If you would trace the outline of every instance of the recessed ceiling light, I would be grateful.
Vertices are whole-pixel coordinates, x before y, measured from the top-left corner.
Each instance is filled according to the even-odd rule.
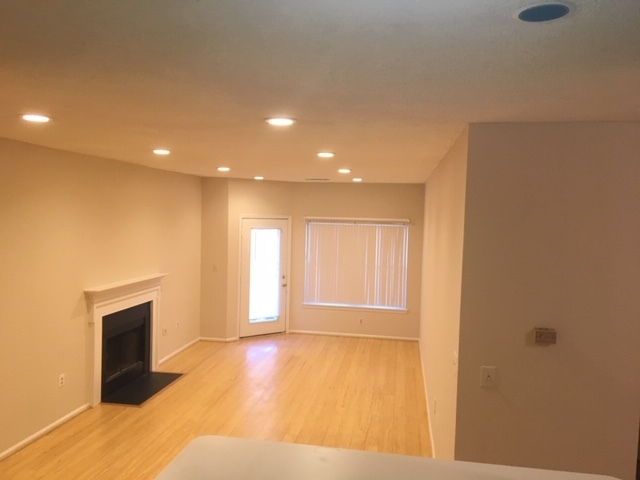
[[[271,125],[276,126],[288,126],[292,125],[295,121],[294,119],[281,117],[276,117],[272,118],[268,118],[266,121]]]
[[[45,123],[50,121],[50,118],[46,116],[35,114],[24,114],[26,115],[22,115],[23,120],[36,123]]]
[[[254,179],[257,180],[264,180],[264,177],[262,176],[255,176]]]
[[[341,168],[337,171],[342,174],[347,174],[351,172],[351,170],[347,168]]]
[[[355,182],[362,182],[362,178],[355,177],[357,178],[353,178],[352,181]]]
[[[317,153],[317,156],[321,158],[330,158],[334,157],[335,154],[331,152],[321,152]]]
[[[522,21],[533,23],[545,22],[561,18],[569,14],[571,10],[569,6],[563,3],[545,3],[524,8],[517,13],[517,18]]]
[[[170,151],[166,149],[154,149],[153,152],[154,154],[159,155],[169,155],[170,153]]]
[[[229,172],[230,170],[230,168],[228,167],[218,167],[217,170],[221,172]]]

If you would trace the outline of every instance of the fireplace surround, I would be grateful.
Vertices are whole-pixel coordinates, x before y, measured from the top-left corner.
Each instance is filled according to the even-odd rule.
[[[90,406],[95,406],[101,402],[102,394],[102,374],[104,317],[144,304],[149,302],[149,311],[150,315],[148,328],[149,334],[149,360],[148,371],[155,371],[158,365],[157,350],[156,345],[157,341],[156,328],[159,324],[161,281],[167,274],[162,272],[84,290],[88,311],[88,321],[89,325],[88,346],[89,381],[87,387]],[[127,342],[135,342],[132,336]]]

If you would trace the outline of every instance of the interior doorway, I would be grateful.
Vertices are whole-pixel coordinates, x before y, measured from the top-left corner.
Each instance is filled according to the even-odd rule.
[[[240,251],[240,281],[239,338],[243,337],[284,332],[287,327],[288,283],[289,254],[290,250],[289,237],[289,218],[285,217],[264,218],[242,217],[241,222]]]

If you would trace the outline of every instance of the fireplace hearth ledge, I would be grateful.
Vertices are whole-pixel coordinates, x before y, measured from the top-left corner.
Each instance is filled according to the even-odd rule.
[[[104,316],[147,302],[151,302],[151,371],[156,371],[158,364],[156,327],[159,323],[159,306],[161,287],[160,282],[169,273],[158,273],[87,289],[84,292],[87,303],[88,322],[90,331],[88,337],[88,366],[90,374],[87,388],[88,402],[93,407],[100,403],[101,399],[102,338],[102,320]]]

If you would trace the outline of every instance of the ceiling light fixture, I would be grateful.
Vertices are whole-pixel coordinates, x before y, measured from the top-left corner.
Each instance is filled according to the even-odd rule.
[[[537,23],[555,20],[563,17],[569,14],[571,10],[570,6],[565,3],[545,3],[526,7],[517,12],[517,18],[522,21],[532,23]]]
[[[154,154],[159,155],[169,155],[170,153],[170,151],[166,149],[154,149],[153,152]]]
[[[218,167],[217,170],[221,172],[229,172],[230,170],[230,168],[228,167]]]
[[[331,152],[320,152],[316,154],[318,155],[317,156],[321,158],[333,158],[335,154]]]
[[[29,122],[38,123],[45,123],[50,121],[50,118],[46,116],[42,115],[34,114],[24,114],[26,115],[22,115],[22,119]]]
[[[262,176],[255,176],[254,179],[257,180],[264,180],[264,177]]]
[[[291,118],[277,117],[272,117],[274,118],[270,118],[266,119],[266,122],[274,126],[288,126],[292,125],[295,121],[295,120]]]
[[[353,178],[352,181],[355,182],[362,182],[362,178],[355,177],[357,178]]]
[[[341,168],[337,171],[342,174],[347,174],[351,172],[351,170],[347,168]]]

